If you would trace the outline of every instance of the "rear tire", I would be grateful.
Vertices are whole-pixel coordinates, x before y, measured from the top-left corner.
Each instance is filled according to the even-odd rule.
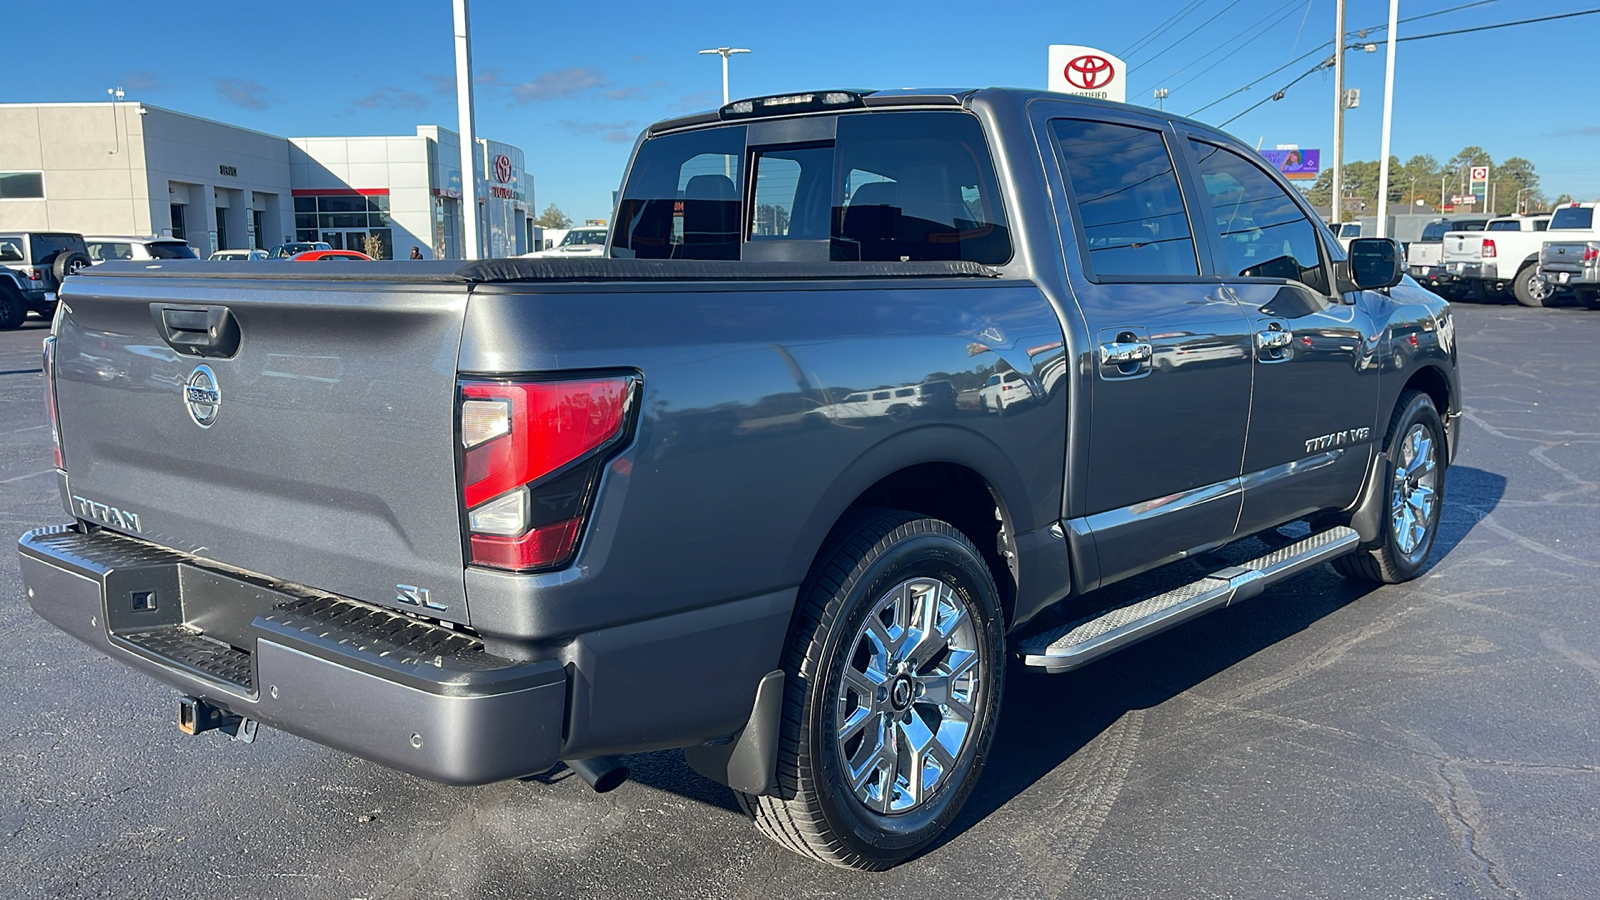
[[[1554,292],[1546,283],[1538,279],[1538,266],[1529,264],[1525,266],[1517,272],[1512,282],[1512,292],[1518,303],[1526,307],[1539,308],[1546,306]]]
[[[1600,289],[1594,288],[1580,288],[1575,291],[1575,298],[1580,305],[1592,310],[1600,310]]]
[[[13,330],[19,328],[23,323],[27,315],[27,311],[22,301],[21,297],[12,292],[0,292],[0,331]]]
[[[998,720],[1005,667],[1003,622],[998,593],[985,561],[967,537],[947,523],[904,511],[862,510],[837,527],[802,586],[785,656],[784,714],[777,756],[777,796],[735,794],[764,835],[793,852],[837,866],[868,870],[885,870],[920,853],[943,834],[971,793],[987,757]]]
[[[1382,532],[1378,540],[1332,562],[1335,570],[1351,580],[1391,584],[1410,580],[1421,572],[1436,538],[1445,494],[1447,456],[1443,423],[1429,395],[1410,389],[1402,394],[1390,424],[1383,450],[1388,459],[1388,477],[1383,489],[1386,502]]]

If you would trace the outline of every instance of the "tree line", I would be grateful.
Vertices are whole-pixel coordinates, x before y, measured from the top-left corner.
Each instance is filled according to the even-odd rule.
[[[1469,178],[1472,166],[1490,166],[1490,177],[1485,204],[1492,215],[1543,212],[1574,199],[1566,193],[1549,199],[1540,190],[1540,179],[1533,162],[1521,157],[1510,157],[1498,163],[1480,146],[1468,146],[1442,163],[1430,154],[1418,154],[1403,162],[1396,156],[1391,156],[1388,198],[1391,213],[1436,209],[1450,203],[1450,197],[1474,193]],[[1344,212],[1348,215],[1375,214],[1380,173],[1378,161],[1347,162],[1343,168]],[[1313,204],[1332,207],[1332,168],[1324,168],[1306,194]],[[1483,212],[1485,207],[1474,206],[1472,211]]]

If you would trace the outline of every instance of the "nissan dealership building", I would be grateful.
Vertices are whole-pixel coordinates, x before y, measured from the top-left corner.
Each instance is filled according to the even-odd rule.
[[[218,249],[269,248],[286,240],[325,241],[337,248],[364,250],[369,236],[378,239],[386,258],[405,258],[415,246],[428,258],[460,258],[463,242],[461,205],[471,193],[463,188],[458,134],[435,125],[418,126],[415,135],[283,138],[135,102],[0,105],[0,231],[45,230],[100,235],[170,235],[186,239],[202,257]],[[482,182],[478,191],[480,241],[485,256],[515,256],[532,248],[533,189],[521,148],[480,138],[476,147]]]

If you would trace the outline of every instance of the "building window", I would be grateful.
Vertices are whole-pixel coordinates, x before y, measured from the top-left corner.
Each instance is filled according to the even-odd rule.
[[[229,243],[227,238],[226,223],[226,217],[227,209],[222,207],[217,207],[215,210],[217,241],[217,246],[212,249],[216,250],[229,248]]]
[[[43,172],[0,172],[0,200],[21,199],[44,199]]]
[[[264,213],[260,210],[251,210],[254,229],[254,245],[255,249],[265,249],[264,238]]]
[[[171,227],[172,236],[182,239],[187,239],[184,215],[184,204],[170,204]]]

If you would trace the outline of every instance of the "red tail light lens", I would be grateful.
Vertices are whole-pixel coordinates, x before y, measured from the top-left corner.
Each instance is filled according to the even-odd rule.
[[[51,432],[54,466],[59,470],[64,468],[60,441],[59,422],[55,399],[55,375],[54,370],[56,347],[56,337],[50,336],[43,340],[43,351],[42,370],[45,381],[45,397],[47,413]]]
[[[567,563],[574,551],[603,465],[610,453],[623,443],[636,379],[624,376],[592,379],[530,382],[474,381],[460,383],[459,421],[463,451],[461,493],[468,535],[469,563],[519,571],[555,568]]]
[[[36,281],[42,280],[43,276],[41,270],[37,268],[29,268],[25,270],[28,278],[31,280]]]
[[[1481,257],[1485,259],[1494,258],[1498,255],[1494,240],[1490,239],[1482,239],[1482,246]]]
[[[1600,260],[1600,248],[1591,246],[1585,248],[1583,255],[1583,261],[1588,262]]]

